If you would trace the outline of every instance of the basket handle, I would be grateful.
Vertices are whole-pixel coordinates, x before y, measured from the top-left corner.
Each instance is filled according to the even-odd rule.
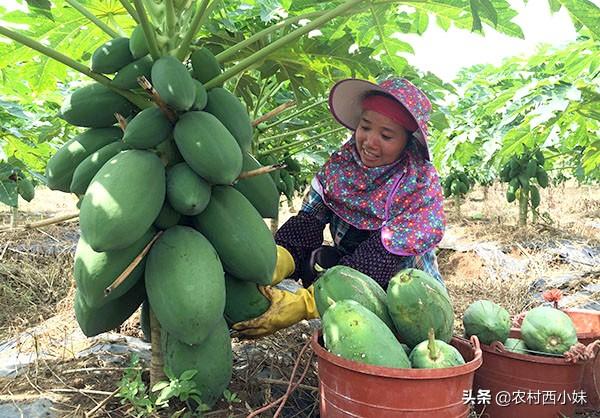
[[[480,346],[480,342],[477,336],[476,335],[472,335],[470,338],[471,345],[473,346],[475,353],[474,353],[476,358],[478,355],[482,355],[482,351]]]
[[[503,353],[507,351],[503,343],[499,341],[493,341],[490,345],[491,349],[497,352]]]

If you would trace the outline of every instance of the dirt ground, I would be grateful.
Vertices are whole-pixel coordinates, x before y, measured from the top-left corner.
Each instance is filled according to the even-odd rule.
[[[118,367],[94,355],[77,358],[75,354],[86,348],[84,344],[67,346],[64,341],[78,328],[72,309],[73,288],[72,269],[74,248],[78,235],[78,219],[30,230],[3,230],[10,222],[11,212],[3,207],[0,211],[0,343],[24,333],[35,336],[23,343],[22,352],[45,352],[48,358],[33,363],[27,371],[16,378],[0,378],[0,403],[37,399],[52,399],[57,417],[97,416],[122,417],[136,416],[132,404],[123,404],[113,394],[132,360],[124,354]],[[484,200],[484,190],[475,190],[461,206],[461,217],[457,216],[453,201],[446,204],[448,231],[438,253],[438,263],[455,307],[457,335],[462,333],[461,315],[468,305],[478,299],[490,299],[502,305],[513,315],[539,303],[531,294],[531,284],[538,279],[576,273],[583,279],[565,289],[566,294],[585,285],[600,285],[600,267],[571,262],[548,250],[555,243],[568,242],[580,247],[600,248],[600,187],[570,185],[543,191],[539,220],[525,228],[517,227],[517,206],[508,204],[500,187],[488,189]],[[239,399],[219,402],[207,417],[246,416],[284,395],[291,378],[295,381],[306,370],[298,388],[287,398],[282,411],[276,413],[277,405],[257,416],[314,417],[318,408],[317,392],[318,380],[313,357],[308,353],[300,355],[313,330],[314,324],[304,322],[257,341],[234,341],[234,377],[229,388]],[[17,220],[21,224],[76,211],[74,196],[39,189],[32,203],[21,202]],[[526,269],[505,271],[506,265],[493,265],[468,245],[492,244],[510,257],[512,264],[526,263]],[[141,337],[138,312],[119,329],[122,335]],[[292,208],[284,201],[279,219],[282,223],[300,207],[299,197]],[[138,366],[141,380],[148,383],[147,363]],[[183,405],[175,405],[155,416],[171,416]],[[600,294],[590,295],[591,300],[600,301]]]

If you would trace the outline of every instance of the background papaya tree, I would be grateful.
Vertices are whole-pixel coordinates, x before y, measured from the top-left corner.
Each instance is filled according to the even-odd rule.
[[[533,149],[543,156],[540,171],[589,182],[598,180],[597,168],[600,162],[599,121],[597,110],[599,105],[600,89],[597,82],[600,65],[597,23],[588,22],[588,26],[580,26],[580,39],[562,49],[543,47],[532,57],[507,59],[500,67],[478,65],[461,71],[456,81],[461,94],[446,99],[453,104],[444,110],[449,121],[449,128],[435,132],[434,153],[436,163],[443,169],[457,163],[474,170],[490,170],[499,174],[509,161],[517,157],[526,164]],[[539,200],[534,188],[531,199],[528,193],[519,194],[520,210],[519,224],[526,225],[527,207],[537,207]],[[506,196],[512,198],[518,189],[514,184]],[[599,13],[596,6],[582,2],[592,12]],[[529,204],[520,200],[529,198]]]

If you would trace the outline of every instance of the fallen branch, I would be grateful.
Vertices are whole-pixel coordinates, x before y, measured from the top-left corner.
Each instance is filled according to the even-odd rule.
[[[54,389],[47,389],[45,390],[49,392],[64,393],[74,393],[87,394],[100,395],[104,395],[106,396],[111,395],[111,392],[101,391],[97,390],[81,389],[69,389],[58,388]]]
[[[108,403],[109,400],[115,396],[118,392],[120,388],[117,388],[109,395],[99,403],[92,409],[89,412],[85,413],[85,417],[87,418],[91,417]]]
[[[115,279],[111,285],[106,288],[104,292],[105,296],[107,296],[120,285],[122,284],[129,275],[139,264],[148,252],[156,240],[161,236],[164,231],[160,231],[156,233],[152,239],[135,258],[121,274]]]
[[[297,382],[293,382],[294,378],[296,372],[303,354],[310,345],[310,338],[302,348],[295,362],[288,384],[288,388],[285,394],[278,398],[274,401],[250,413],[246,418],[253,418],[270,409],[276,405],[280,404],[276,412],[273,416],[273,418],[277,417],[281,411],[291,393],[298,387],[306,375],[310,367],[312,356],[312,352],[303,372]]]
[[[289,385],[289,381],[267,378],[257,378],[256,380],[259,382],[268,384],[283,385]],[[315,392],[319,390],[319,388],[314,386],[302,384],[297,384],[297,388],[311,391],[315,391]]]
[[[9,227],[4,227],[0,228],[0,232],[4,232],[12,230],[25,229],[32,229],[44,226],[46,226],[58,223],[75,218],[79,217],[79,212],[62,215],[35,222],[27,223],[21,226],[15,228]]]

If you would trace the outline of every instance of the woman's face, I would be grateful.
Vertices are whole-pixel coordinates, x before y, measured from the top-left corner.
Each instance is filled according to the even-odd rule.
[[[409,138],[408,134],[404,127],[385,116],[371,110],[367,110],[362,113],[355,135],[357,151],[364,165],[371,168],[390,164],[394,162],[399,158],[407,143]]]

